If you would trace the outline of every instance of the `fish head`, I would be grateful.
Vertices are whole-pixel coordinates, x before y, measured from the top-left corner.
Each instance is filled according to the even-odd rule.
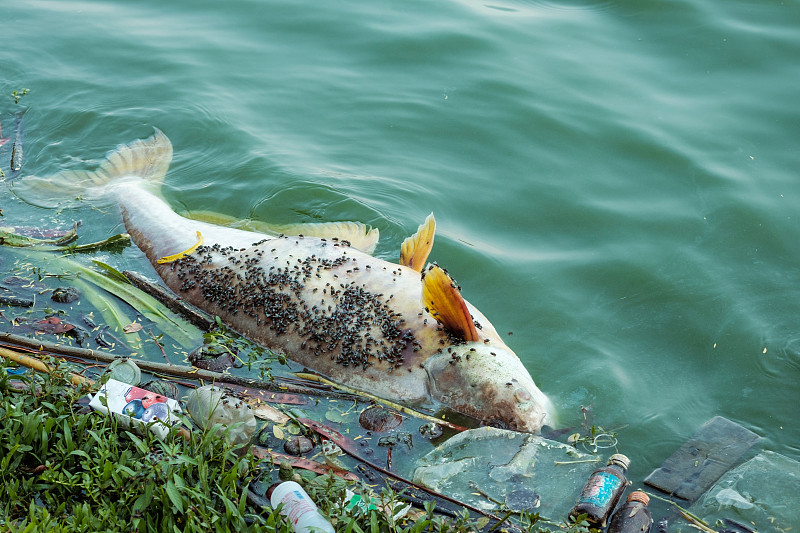
[[[443,351],[430,359],[425,365],[429,378],[429,389],[437,400],[454,410],[480,420],[485,424],[523,432],[538,433],[543,425],[552,423],[552,405],[548,397],[537,387],[532,378],[515,353],[507,346],[494,343],[469,342],[451,347],[453,351]]]

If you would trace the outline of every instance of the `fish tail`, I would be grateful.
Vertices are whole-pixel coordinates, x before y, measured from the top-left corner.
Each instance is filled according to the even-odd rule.
[[[160,188],[172,159],[173,151],[172,144],[163,132],[157,129],[154,135],[146,139],[140,139],[119,147],[107,156],[97,169],[92,171],[80,170],[67,170],[46,178],[29,177],[17,182],[14,187],[15,194],[29,203],[43,207],[62,207],[72,199],[88,200],[103,195],[105,185],[124,178],[142,179]]]
[[[107,157],[96,171],[73,171],[61,173],[61,177],[84,183],[87,187],[94,186],[100,186],[122,177],[137,177],[160,185],[163,181],[172,158],[173,152],[172,144],[163,132],[157,129],[155,134],[147,139],[140,139],[119,147]]]

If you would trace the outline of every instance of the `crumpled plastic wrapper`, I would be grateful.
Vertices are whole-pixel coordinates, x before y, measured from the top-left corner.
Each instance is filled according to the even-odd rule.
[[[518,499],[519,491],[524,489],[530,512],[538,512],[547,517],[565,517],[574,504],[591,472],[605,464],[598,457],[582,453],[571,446],[534,435],[487,427],[464,431],[451,438],[417,461],[413,473],[413,481],[429,488],[449,495],[484,510],[494,510],[498,506],[478,491],[482,492],[496,500],[509,502],[509,498]]]
[[[797,512],[800,507],[800,463],[780,454],[766,450],[746,462],[728,472],[691,507],[690,511],[712,524],[718,519],[728,519],[750,526],[755,525],[760,533],[776,533],[787,531],[797,523]]]
[[[239,398],[214,385],[207,385],[196,389],[190,393],[185,406],[194,422],[204,429],[220,424],[228,428],[226,434],[229,441],[233,444],[246,444],[251,440],[257,428],[257,422],[253,412],[249,405]]]

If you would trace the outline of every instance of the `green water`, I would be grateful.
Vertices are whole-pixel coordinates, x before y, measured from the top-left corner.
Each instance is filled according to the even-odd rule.
[[[394,261],[401,243],[432,210],[437,218],[437,239],[432,258],[448,268],[470,300],[502,331],[513,332],[508,341],[558,408],[561,427],[581,424],[583,405],[597,424],[619,429],[620,450],[633,457],[632,478],[640,480],[708,419],[721,414],[764,436],[763,447],[800,459],[800,430],[795,422],[800,371],[800,185],[798,178],[800,1],[574,1],[499,0],[282,2],[270,0],[138,2],[7,1],[0,11],[0,116],[5,137],[13,133],[13,112],[25,107],[25,158],[21,176],[94,166],[114,146],[163,129],[176,147],[166,195],[175,206],[280,222],[359,220],[381,229],[378,256]],[[56,226],[80,218],[86,243],[121,231],[120,218],[113,210],[56,211],[33,208],[11,197],[2,182],[3,223]],[[109,259],[116,267],[152,272],[136,248]],[[8,174],[11,143],[0,148],[1,168]],[[23,87],[31,90],[15,105],[10,93]]]

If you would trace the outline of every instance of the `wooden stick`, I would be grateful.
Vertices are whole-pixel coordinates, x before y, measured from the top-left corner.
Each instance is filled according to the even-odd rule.
[[[22,365],[43,373],[51,373],[52,369],[45,363],[36,358],[28,356],[19,352],[6,348],[0,346],[0,356],[1,356]],[[79,385],[85,383],[91,384],[95,381],[75,373],[71,373],[70,381],[74,385]]]
[[[316,396],[336,397],[340,394],[343,399],[353,399],[353,395],[346,395],[329,389],[317,389],[288,383],[277,379],[273,382],[220,373],[196,368],[190,366],[159,363],[141,359],[135,359],[136,364],[143,370],[154,373],[162,374],[195,380],[202,380],[215,383],[239,385],[243,387]],[[87,349],[57,344],[43,340],[35,339],[4,332],[0,332],[0,342],[4,341],[12,345],[21,346],[40,352],[77,357],[110,363],[121,357],[101,350]]]
[[[468,428],[454,424],[448,421],[434,417],[391,401],[387,400],[364,391],[357,391],[348,387],[336,383],[316,374],[306,373],[296,373],[295,375],[305,380],[314,381],[339,389],[351,394],[362,396],[374,402],[386,405],[397,411],[426,421],[435,423],[455,430],[460,432],[468,429]]]
[[[195,326],[204,331],[210,331],[216,324],[213,317],[199,310],[186,302],[167,289],[149,280],[138,273],[127,270],[122,273],[136,287],[153,297],[174,312],[182,316]]]

